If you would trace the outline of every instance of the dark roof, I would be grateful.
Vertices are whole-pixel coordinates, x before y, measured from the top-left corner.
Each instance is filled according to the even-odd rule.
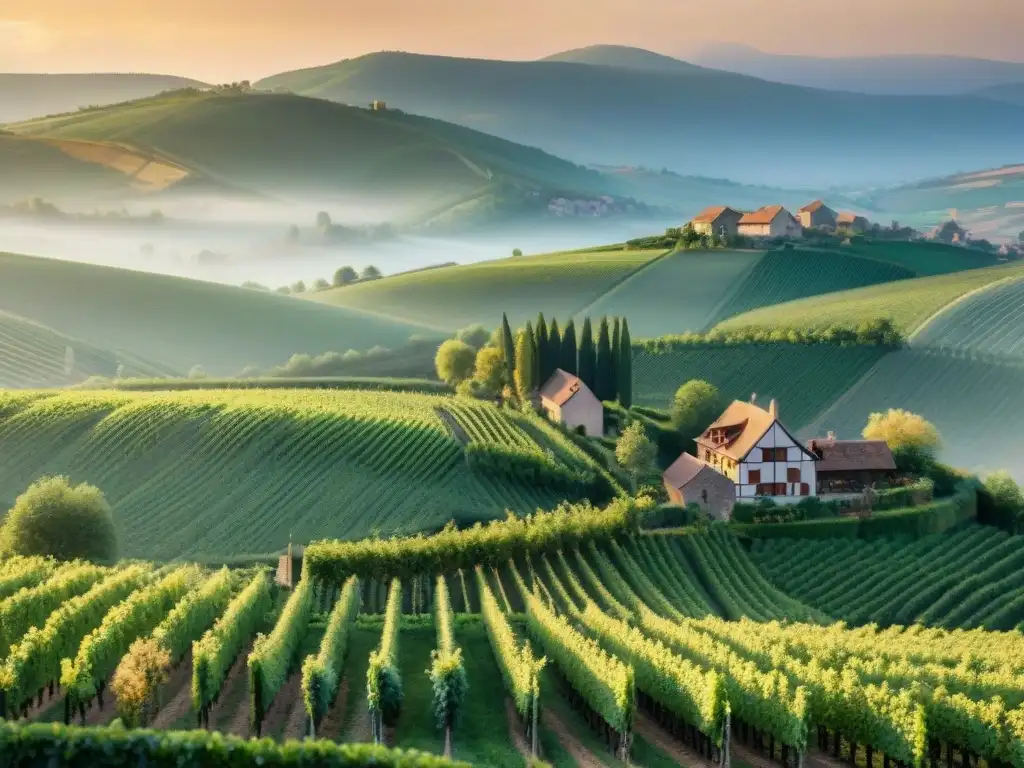
[[[827,438],[818,438],[808,441],[807,445],[812,454],[821,457],[816,465],[817,472],[866,471],[895,471],[896,467],[891,451],[885,441],[875,440],[831,440]]]
[[[663,477],[667,484],[677,489],[683,488],[705,469],[710,467],[705,462],[685,452],[680,455],[678,459],[665,470]]]
[[[561,369],[556,369],[555,374],[540,388],[540,394],[543,399],[549,400],[560,407],[566,403],[581,390],[589,391],[585,384],[576,376]]]

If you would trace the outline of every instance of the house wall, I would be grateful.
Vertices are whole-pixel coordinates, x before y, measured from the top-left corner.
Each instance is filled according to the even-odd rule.
[[[808,228],[835,228],[836,224],[836,213],[827,208],[823,207],[815,211],[806,211],[800,212],[798,218],[803,227]]]
[[[738,227],[738,233],[745,236],[754,237],[767,237],[771,236],[771,224],[740,224]]]
[[[798,222],[792,217],[784,212],[780,212],[772,221],[769,228],[771,237],[781,237],[783,236],[792,237],[802,236],[802,228]]]
[[[582,426],[587,436],[603,436],[604,422],[603,404],[588,390],[582,388],[573,397],[560,407],[550,400],[542,399],[542,406],[551,420],[562,423],[571,429]]]
[[[697,504],[714,519],[721,520],[730,520],[732,508],[736,499],[735,493],[736,487],[732,481],[712,469],[708,468],[703,470],[682,489],[678,491],[679,503],[686,504]]]
[[[737,500],[752,501],[757,497],[757,483],[751,483],[750,471],[760,471],[760,484],[785,484],[786,494],[770,496],[778,503],[793,503],[807,496],[817,495],[815,460],[791,438],[780,425],[776,422],[751,451],[746,460],[739,464],[737,483]],[[786,452],[786,461],[762,461],[762,452],[764,448],[784,448]],[[789,480],[789,469],[796,469],[799,474],[799,482]],[[806,484],[808,493],[802,493],[801,484]]]
[[[738,223],[742,215],[738,212],[724,212],[711,222],[701,222],[692,224],[694,231],[700,234],[721,234],[723,228],[727,236],[735,236],[737,233]]]

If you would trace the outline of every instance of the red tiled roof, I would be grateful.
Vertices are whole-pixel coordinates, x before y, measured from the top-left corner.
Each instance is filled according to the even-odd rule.
[[[800,208],[798,212],[815,212],[824,207],[826,207],[823,201],[819,199],[801,208]]]
[[[782,205],[764,206],[753,212],[745,214],[739,221],[739,224],[770,224],[781,212],[786,211]]]
[[[737,214],[740,213],[727,206],[713,206],[703,210],[692,219],[690,223],[710,223],[714,221],[725,212],[732,211]]]
[[[851,224],[858,220],[866,220],[866,218],[860,215],[850,212],[841,212],[837,218],[837,222],[840,223]]]
[[[885,441],[867,440],[833,440],[817,438],[808,441],[807,445],[811,452],[820,458],[816,465],[818,472],[843,471],[894,471],[896,467],[891,451]]]
[[[540,392],[542,399],[550,400],[556,405],[561,406],[566,403],[581,390],[589,390],[583,382],[576,376],[561,369],[557,369],[551,378],[541,387]]]

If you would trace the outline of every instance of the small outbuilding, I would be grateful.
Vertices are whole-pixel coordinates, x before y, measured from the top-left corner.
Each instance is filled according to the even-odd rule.
[[[837,228],[853,233],[862,233],[867,231],[872,227],[870,222],[866,217],[850,212],[842,212],[837,218]]]
[[[550,420],[561,423],[571,429],[582,428],[586,436],[602,436],[604,431],[604,409],[602,403],[579,377],[558,368],[540,390],[540,398],[541,406]]]
[[[837,213],[826,205],[823,201],[819,199],[803,207],[798,210],[798,218],[802,226],[806,228],[827,229],[835,229],[837,222]]]
[[[714,206],[705,209],[692,219],[690,224],[695,232],[702,235],[725,235],[731,237],[736,236],[739,221],[743,217],[743,213],[727,206]]]
[[[828,437],[809,440],[807,444],[808,450],[817,458],[816,467],[818,494],[858,493],[870,486],[887,487],[896,471],[895,461],[887,444],[880,440],[837,440],[831,432]]]
[[[683,453],[663,474],[663,482],[671,501],[680,505],[697,504],[714,519],[729,520],[735,500],[735,484],[727,477],[705,462],[687,453]]]
[[[782,205],[764,206],[753,212],[745,214],[738,222],[738,235],[750,237],[800,237],[803,233],[801,224]]]
[[[283,587],[292,588],[297,584],[301,577],[304,549],[302,545],[296,546],[289,545],[287,553],[280,556],[275,576],[275,582]]]

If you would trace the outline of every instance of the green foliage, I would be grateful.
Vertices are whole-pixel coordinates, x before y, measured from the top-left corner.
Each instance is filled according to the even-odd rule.
[[[506,381],[505,374],[505,365],[502,350],[496,347],[487,346],[480,349],[476,354],[473,378],[480,386],[484,393],[493,396],[500,393]]]
[[[689,451],[693,452],[694,448],[691,441],[702,434],[704,430],[718,418],[726,404],[718,389],[706,381],[695,379],[683,384],[677,391],[673,399],[671,411],[673,425],[682,437]]]
[[[314,728],[318,728],[335,699],[341,679],[343,665],[348,652],[350,632],[360,608],[360,583],[354,575],[346,581],[331,613],[317,654],[307,656],[302,667],[302,692],[306,714]]]
[[[719,326],[705,334],[693,333],[666,336],[640,341],[637,345],[645,351],[653,354],[670,352],[695,346],[768,345],[801,345],[876,346],[886,348],[899,348],[905,343],[903,336],[887,318],[879,318],[849,325],[835,324],[822,324],[797,328],[756,326]]]
[[[631,408],[633,399],[633,351],[627,319],[622,317],[620,348],[616,359],[617,387],[619,403],[625,408]]]
[[[371,281],[379,279],[382,275],[379,269],[372,265],[365,267],[360,274],[360,281]]]
[[[603,509],[596,509],[588,504],[565,505],[549,513],[540,513],[524,518],[510,518],[460,531],[449,527],[434,536],[386,540],[338,541],[314,542],[305,551],[304,570],[311,578],[336,584],[353,574],[376,578],[398,576],[404,578],[417,574],[438,574],[481,564],[494,565],[503,564],[512,558],[551,550],[636,529],[645,512],[652,504],[642,497],[638,499],[617,499]]]
[[[657,453],[657,447],[649,439],[642,425],[638,422],[634,422],[625,428],[616,443],[615,455],[618,463],[632,475],[635,484],[640,476],[650,471],[653,466]]]
[[[1021,359],[1023,353],[1013,341],[1020,338],[1024,329],[1016,314],[1006,313],[1006,308],[1019,306],[1024,298],[1024,279],[1017,276],[993,283],[975,294],[964,298],[933,319],[914,336],[914,344],[963,351],[977,358],[987,357]]]
[[[591,495],[598,496],[604,491],[605,483],[593,469],[578,470],[560,463],[550,454],[498,445],[488,445],[472,442],[465,447],[465,456],[468,466],[473,470],[487,476],[503,478],[535,487],[554,491],[572,500],[579,500]]]
[[[267,571],[259,570],[245,587],[228,605],[223,614],[209,631],[193,644],[193,656],[192,697],[193,709],[206,719],[210,705],[217,700],[228,671],[235,659],[263,623],[272,606],[272,595]]]
[[[578,358],[578,377],[593,391],[596,385],[597,367],[597,351],[594,343],[591,319],[587,316],[584,320],[579,343]]]
[[[1019,532],[1024,518],[1024,493],[1009,473],[1003,470],[992,473],[985,478],[983,488],[979,490],[979,521],[997,525],[1012,533]]]
[[[355,269],[349,266],[344,266],[335,271],[333,278],[333,286],[340,287],[354,283],[359,279]]]
[[[463,341],[450,339],[442,343],[437,350],[435,361],[435,365],[438,377],[450,385],[454,386],[470,378],[473,374],[475,359],[475,352],[473,347]]]
[[[935,426],[921,416],[902,409],[890,409],[884,413],[872,413],[862,434],[865,439],[885,441],[892,451],[910,450],[925,456],[934,456],[941,445],[941,438]]]
[[[562,335],[562,346],[560,354],[560,362],[559,367],[569,373],[574,375],[578,375],[578,361],[577,338],[574,320],[570,318]]]
[[[213,765],[263,765],[272,768],[327,768],[331,766],[372,766],[376,768],[470,768],[466,763],[455,762],[428,754],[369,745],[337,744],[330,740],[278,743],[268,740],[248,740],[233,736],[204,731],[187,732],[132,730],[120,728],[82,728],[43,724],[0,723],[0,741],[4,746],[6,764],[11,768],[30,768],[38,765],[40,754],[59,755],[64,764],[110,768],[125,768],[143,763],[154,768],[196,768]]]
[[[508,321],[507,314],[503,313],[502,317],[501,336],[501,349],[505,372],[504,381],[508,383],[512,383],[516,356],[516,349],[515,340],[512,334]]]
[[[437,635],[437,648],[431,653],[431,665],[428,671],[433,690],[433,711],[439,729],[451,729],[458,721],[462,713],[469,686],[461,649],[454,644],[454,614],[451,607],[446,581],[443,575],[438,575],[434,594]]]
[[[31,588],[53,575],[57,567],[57,563],[51,558],[35,556],[26,557],[14,556],[0,562],[0,601],[24,588]]]
[[[542,372],[541,380],[546,382],[553,374],[556,369],[561,367],[562,343],[562,333],[560,329],[556,318],[552,318],[549,329],[547,350],[544,369]]]
[[[247,661],[249,681],[250,703],[250,721],[257,736],[261,733],[262,722],[275,697],[285,683],[307,632],[315,606],[315,589],[313,579],[303,578],[290,595],[272,631],[267,635],[262,634],[257,635]]]
[[[16,501],[14,506],[8,513],[0,530],[0,552],[19,555],[48,555],[64,561],[79,559],[110,563],[117,559],[118,543],[111,510],[102,492],[94,486],[83,483],[73,487],[66,477],[46,477],[32,484]]]
[[[479,350],[485,346],[491,340],[491,333],[486,327],[481,324],[474,324],[457,330],[455,338],[469,345],[475,350]]]
[[[596,348],[594,390],[595,395],[602,401],[614,401],[617,395],[615,378],[616,373],[612,356],[610,332],[607,317],[602,317],[599,327],[598,338]]]
[[[528,322],[526,328],[517,334],[515,354],[514,378],[517,392],[521,401],[525,403],[529,402],[539,385],[536,379],[536,353],[533,330]]]
[[[402,585],[398,578],[391,580],[380,644],[371,654],[367,672],[367,700],[373,722],[374,740],[378,744],[383,738],[382,725],[394,725],[400,713],[403,697],[402,681],[398,666],[398,650],[402,597]]]

